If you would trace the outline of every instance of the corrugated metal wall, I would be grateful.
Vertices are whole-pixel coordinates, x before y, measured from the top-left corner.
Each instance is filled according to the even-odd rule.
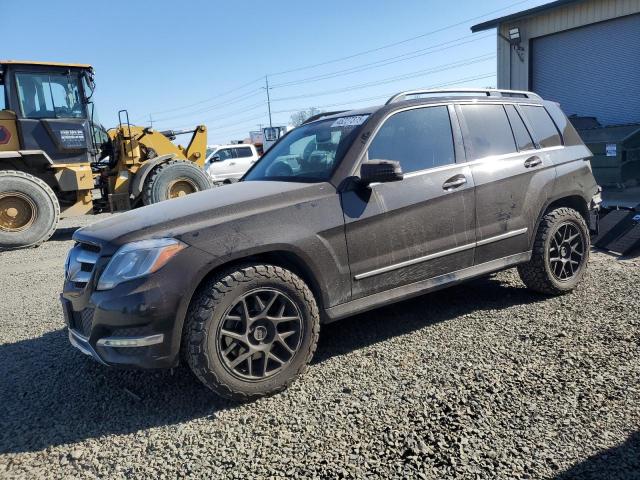
[[[499,32],[508,37],[508,29],[515,26],[520,27],[524,50],[523,61],[511,50],[506,42],[498,37],[498,88],[529,89],[529,41],[534,38],[607,20],[640,12],[640,0],[586,0],[581,2],[554,9],[546,13],[500,25]]]
[[[531,80],[530,89],[540,94],[543,98],[560,102],[563,109],[568,115],[596,116],[600,122],[606,125],[640,122],[640,13],[532,39],[530,47],[531,63]]]

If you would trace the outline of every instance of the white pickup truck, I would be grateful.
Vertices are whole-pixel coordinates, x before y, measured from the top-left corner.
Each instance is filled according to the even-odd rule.
[[[238,179],[258,160],[259,156],[255,146],[251,144],[233,144],[229,145],[219,145],[207,158],[204,166],[205,170],[212,179],[214,183],[220,183],[232,179]]]

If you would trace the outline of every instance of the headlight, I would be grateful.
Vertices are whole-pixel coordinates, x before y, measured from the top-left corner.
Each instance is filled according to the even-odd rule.
[[[121,283],[153,273],[163,267],[167,262],[187,245],[173,238],[161,238],[133,242],[120,247],[108,264],[101,276],[97,286],[98,291],[110,289]]]

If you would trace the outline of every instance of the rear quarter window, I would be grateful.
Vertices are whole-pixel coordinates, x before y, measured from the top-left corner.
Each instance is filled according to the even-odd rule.
[[[566,145],[582,145],[583,143],[581,138],[574,127],[567,118],[563,111],[561,109],[559,105],[553,102],[545,102],[545,106],[548,112],[551,116],[556,126],[559,130],[562,136],[563,142]]]
[[[250,147],[239,147],[241,148],[236,148],[236,154],[238,158],[249,157],[253,156],[252,155],[252,151]]]
[[[543,106],[532,106],[524,105],[520,107],[532,128],[534,136],[542,148],[562,145],[562,141],[558,129],[550,116]]]

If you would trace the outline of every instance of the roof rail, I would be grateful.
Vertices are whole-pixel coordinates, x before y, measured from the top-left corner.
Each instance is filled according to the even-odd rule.
[[[385,103],[386,105],[405,100],[408,96],[428,94],[445,94],[448,96],[476,94],[495,97],[517,97],[537,99],[542,100],[542,99],[538,94],[528,91],[515,90],[495,89],[471,88],[461,88],[457,89],[422,89],[405,91],[394,95]]]
[[[301,125],[302,125],[313,122],[322,118],[333,115],[341,113],[348,111],[349,110],[341,110],[339,111],[321,112],[310,117],[304,121]]]

